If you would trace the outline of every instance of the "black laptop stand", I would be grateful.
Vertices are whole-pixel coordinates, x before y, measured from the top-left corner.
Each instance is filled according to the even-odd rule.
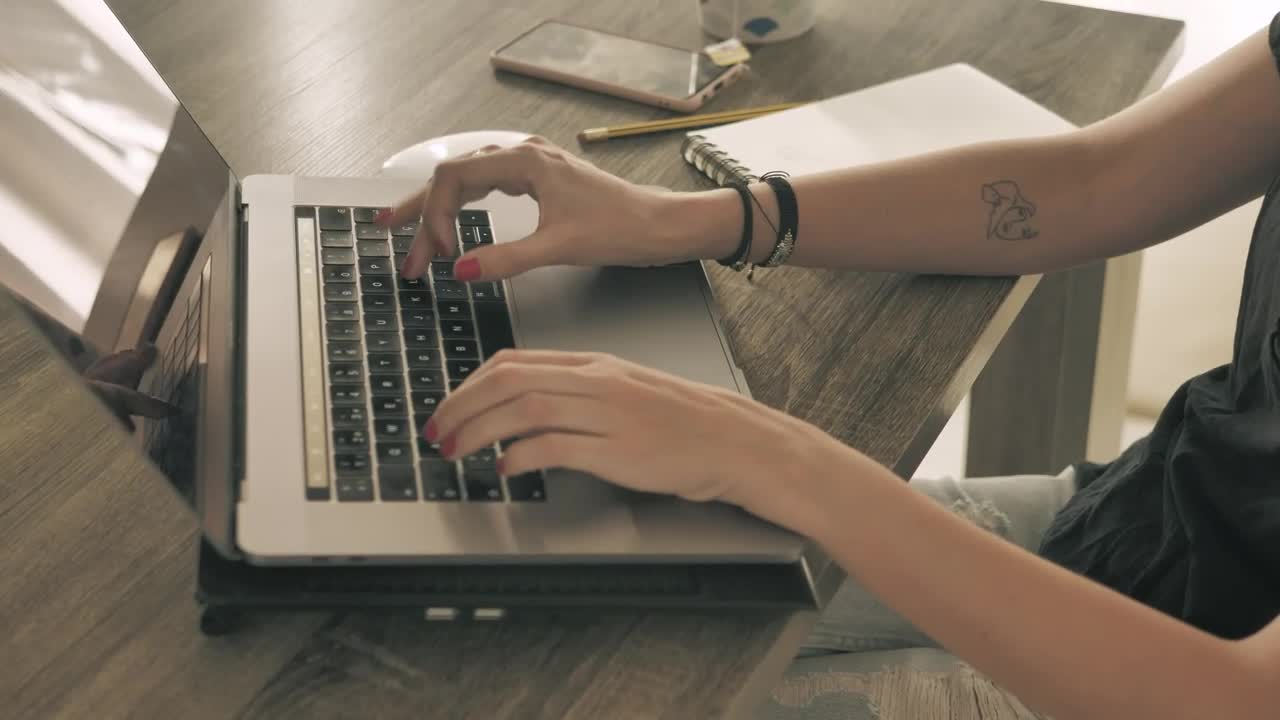
[[[800,565],[759,564],[503,565],[326,565],[266,567],[226,559],[203,541],[199,548],[196,599],[203,609],[199,629],[208,636],[232,633],[243,614],[259,610],[344,610],[368,608],[397,608],[421,611],[425,620],[497,620],[522,615],[568,610],[635,608],[651,610],[729,608],[813,608],[815,604],[809,582]]]

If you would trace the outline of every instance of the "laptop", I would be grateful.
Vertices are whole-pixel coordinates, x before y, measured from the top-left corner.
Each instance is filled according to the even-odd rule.
[[[804,540],[725,504],[692,502],[623,490],[594,477],[561,469],[505,478],[494,469],[501,445],[449,462],[419,434],[434,408],[491,355],[507,347],[602,351],[745,394],[748,388],[734,363],[705,273],[698,263],[655,269],[545,268],[504,282],[463,284],[452,279],[450,261],[436,261],[423,279],[406,279],[396,272],[416,228],[374,225],[374,214],[418,189],[419,182],[404,180],[235,175],[103,2],[20,0],[23,31],[0,46],[0,200],[11,223],[0,245],[0,280],[27,305],[100,355],[150,342],[160,349],[140,388],[180,406],[179,417],[138,421],[137,442],[197,513],[206,541],[223,557],[258,566],[402,565],[788,567],[814,601]],[[496,194],[462,211],[457,221],[460,249],[521,239],[537,225],[534,203]]]

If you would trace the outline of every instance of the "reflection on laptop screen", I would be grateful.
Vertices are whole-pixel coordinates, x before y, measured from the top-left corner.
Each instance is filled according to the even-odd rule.
[[[229,170],[102,0],[15,0],[8,7],[10,19],[0,26],[0,218],[0,281],[27,304],[103,353],[147,339],[141,325],[130,326],[125,319],[147,314],[156,288],[140,284],[144,273],[157,273],[156,264],[182,257],[170,247],[203,235],[229,187]]]

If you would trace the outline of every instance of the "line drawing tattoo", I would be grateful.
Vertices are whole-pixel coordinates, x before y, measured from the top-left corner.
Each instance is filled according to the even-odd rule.
[[[1038,231],[1031,222],[1036,212],[1035,205],[1022,196],[1018,184],[1009,180],[1001,180],[987,184],[982,187],[982,199],[991,206],[987,231],[987,238],[1011,241],[1032,239],[1038,236]]]

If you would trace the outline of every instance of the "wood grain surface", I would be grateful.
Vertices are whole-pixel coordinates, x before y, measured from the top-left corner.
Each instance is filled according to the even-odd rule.
[[[537,624],[426,625],[413,613],[280,614],[256,616],[235,636],[210,641],[199,634],[192,594],[195,527],[162,480],[18,315],[11,301],[0,296],[0,607],[0,717],[273,718],[359,717],[522,718],[703,718],[751,715],[805,635],[812,613],[616,613],[553,618]],[[489,70],[488,52],[542,18],[555,17],[690,48],[703,43],[692,3],[546,0],[508,4],[470,0],[222,0],[115,0],[113,7],[238,174],[370,175],[390,153],[427,137],[464,130],[496,128],[534,131],[569,147],[581,128],[664,116],[662,111]],[[714,288],[725,311],[734,348],[757,398],[815,423],[904,474],[912,471],[1031,293],[1032,281],[782,270],[758,273],[755,282],[713,267]],[[1136,100],[1181,33],[1180,23],[1025,0],[823,2],[817,29],[800,39],[756,51],[751,77],[717,97],[708,110],[826,97],[950,62],[967,61],[1078,124],[1101,118]],[[683,189],[704,187],[706,182],[679,160],[675,136],[612,141],[582,151],[594,162],[631,180]]]

